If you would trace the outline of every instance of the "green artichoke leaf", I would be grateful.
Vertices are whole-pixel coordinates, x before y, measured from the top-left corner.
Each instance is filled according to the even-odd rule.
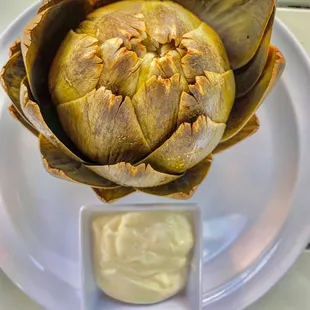
[[[212,156],[208,156],[195,166],[189,170],[180,178],[170,183],[161,186],[149,188],[139,188],[136,190],[143,192],[154,195],[161,196],[165,196],[176,199],[188,199],[193,196],[195,192],[207,175],[211,167],[212,161]]]
[[[21,43],[20,39],[17,39],[10,47],[9,52],[9,56],[10,58],[15,54],[21,51]]]
[[[186,10],[178,4],[170,1],[163,2],[157,1],[145,1],[144,5],[143,14],[145,18],[146,27],[146,31],[150,37],[154,39],[161,44],[169,43],[173,41],[177,47],[178,46],[183,35],[188,32],[198,28],[201,22],[196,16],[189,11]],[[163,25],[168,25],[164,27]]]
[[[77,100],[61,104],[57,106],[58,115],[61,123],[65,131],[82,153],[93,161],[105,165],[112,165],[119,162],[128,162],[133,163],[140,160],[150,153],[150,149],[144,137],[137,119],[131,99],[127,97],[123,100],[122,96],[116,96],[109,90],[104,87],[98,89]]]
[[[250,62],[243,67],[235,71],[236,89],[236,97],[240,97],[244,95],[252,89],[258,80],[261,75],[263,71],[268,57],[268,53],[272,32],[272,28],[274,21],[275,13],[275,9],[270,19],[262,41],[260,46],[257,52]]]
[[[73,182],[81,183],[97,188],[105,188],[110,189],[120,187],[112,182],[101,177],[85,167],[83,163],[76,161],[70,157],[64,154],[64,152],[53,144],[47,139],[42,135],[40,135],[39,140],[40,145],[40,149],[42,156],[44,166],[47,171],[52,175],[59,178]]]
[[[68,0],[43,0],[39,8],[38,13],[38,14],[55,5],[61,2],[66,1]]]
[[[86,17],[86,18],[79,26],[76,33],[83,33],[97,38],[100,42],[104,42],[110,39],[117,38],[121,38],[125,46],[128,50],[132,49],[132,44],[140,42],[146,38],[144,17],[142,13],[144,2],[142,1],[120,1],[98,8]],[[130,41],[133,39],[139,39],[136,41]]]
[[[26,73],[21,52],[22,51],[17,51],[9,60],[3,68],[1,72],[1,82],[4,89],[12,101],[17,110],[23,115],[21,108],[20,101],[20,92],[21,84],[22,80],[26,77]]]
[[[241,142],[251,136],[255,134],[259,129],[260,125],[258,117],[254,114],[252,117],[246,125],[238,133],[228,140],[224,142],[221,142],[213,152],[213,154],[217,154],[222,152],[227,149]]]
[[[182,39],[180,46],[180,48],[186,50],[186,55],[182,59],[182,67],[187,80],[191,83],[195,81],[196,76],[203,76],[205,71],[219,73],[223,73],[231,68],[230,66],[225,49],[221,40],[211,27],[203,23],[198,28],[185,34]]]
[[[14,105],[10,105],[8,109],[12,117],[17,120],[26,128],[37,137],[39,136],[39,132],[33,127],[25,117],[21,115],[15,107]]]
[[[64,0],[48,8],[35,16],[33,20],[29,23],[25,29],[21,39],[22,43],[22,51],[29,84],[35,101],[42,105],[50,103],[46,98],[49,97],[48,84],[48,73],[52,62],[61,43],[69,31],[77,27],[81,20],[83,20],[88,13],[93,9],[88,2],[84,0]]]
[[[139,80],[137,89],[143,87],[144,83],[148,80],[154,76],[159,76],[164,79],[168,79],[172,77],[176,74],[179,74],[181,77],[181,83],[185,91],[189,92],[187,80],[183,72],[181,61],[181,56],[177,50],[173,50],[165,51],[163,46],[158,57],[156,57],[156,54],[152,52],[146,53],[141,64],[140,71]]]
[[[132,188],[124,187],[117,187],[119,188],[111,189],[103,189],[93,188],[93,189],[100,200],[104,201],[102,202],[112,203],[112,202],[124,197],[135,192],[136,190]]]
[[[197,101],[193,95],[189,94],[186,92],[182,92],[182,94],[180,100],[177,123],[178,127],[183,123],[194,123],[200,115],[205,115],[205,107],[201,103]]]
[[[38,11],[38,14],[53,6],[59,4],[60,2],[69,1],[67,0],[43,0],[41,5]],[[96,7],[108,4],[117,1],[115,0],[84,0],[84,2],[90,5],[95,9]]]
[[[176,74],[179,74],[184,76],[183,73],[181,62],[181,57],[179,53],[175,50],[173,50],[165,51],[162,47],[162,51],[160,52],[161,57],[155,58],[154,59],[152,63],[151,70],[152,68],[151,75],[159,75],[164,78],[169,78]]]
[[[118,184],[123,186],[140,188],[149,187],[159,186],[173,181],[181,177],[183,175],[174,175],[161,172],[157,171],[150,165],[145,164],[141,164],[134,166],[129,163],[122,162],[114,165],[98,166],[86,166],[90,169],[97,174]]]
[[[103,69],[102,60],[98,57],[97,52],[99,45],[98,40],[85,34],[77,34],[71,30],[61,45],[51,66],[49,77],[49,88],[52,99],[56,105],[62,103],[73,101],[84,96],[96,88]]]
[[[21,88],[21,105],[23,112],[29,121],[36,129],[39,132],[44,136],[52,143],[56,146],[60,148],[66,155],[72,158],[77,161],[83,161],[79,155],[79,153],[72,145],[72,143],[61,130],[61,127],[57,119],[58,131],[56,136],[47,124],[42,114],[41,109],[37,103],[33,101],[31,93],[27,81],[27,77],[22,81]],[[55,111],[52,105],[45,113],[52,118]],[[61,135],[62,140],[58,139]],[[74,152],[70,149],[74,149]]]
[[[181,124],[176,131],[168,140],[145,159],[143,161],[144,163],[149,164],[157,170],[177,174],[183,173],[197,164],[202,160],[212,153],[212,152],[220,142],[226,127],[226,125],[222,123],[216,123],[207,117],[201,115],[193,124],[187,123]]]
[[[270,17],[275,7],[275,0],[210,0],[206,1],[198,0],[174,0],[190,10],[202,20],[212,27],[220,36],[225,46],[232,69],[236,69],[244,66],[252,59],[258,49]]]
[[[276,47],[270,46],[269,51],[267,62],[260,78],[256,85],[244,96],[237,99],[234,105],[228,121],[226,130],[224,135],[222,141],[226,141],[230,139],[240,131],[244,127],[254,114],[257,110],[263,101],[273,88],[276,82],[280,77],[285,67],[285,60],[282,54]]]
[[[111,90],[115,94],[119,94],[131,97],[135,94],[139,78],[140,69],[141,61],[135,52],[127,50],[127,47],[122,47],[123,43],[123,40],[119,38],[114,38],[106,41],[101,45],[100,50],[101,58],[103,62],[103,69],[101,74],[99,83],[97,87],[103,86]]]
[[[26,77],[26,73],[20,48],[20,44],[17,40],[10,48],[10,53],[11,57],[7,63],[3,68],[0,75],[2,85],[9,97],[12,101],[13,105],[9,109],[12,116],[19,121],[28,129],[37,136],[38,133],[28,120],[23,111],[21,106],[20,99],[20,92],[22,80]]]
[[[205,76],[196,76],[196,83],[193,85],[189,85],[189,89],[191,93],[199,104],[200,104],[204,107],[205,113],[212,121],[219,123],[226,123],[228,119],[230,113],[235,99],[235,83],[233,71],[229,70],[222,74],[211,72],[205,71]]]
[[[156,149],[160,145],[174,132],[177,120],[180,96],[183,90],[183,86],[179,74],[175,74],[174,76],[168,79],[164,79],[160,77],[153,76],[140,88],[138,90],[132,100],[136,115],[142,130],[143,134],[152,150]]]

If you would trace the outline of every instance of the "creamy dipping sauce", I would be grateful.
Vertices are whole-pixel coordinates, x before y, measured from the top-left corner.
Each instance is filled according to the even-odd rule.
[[[151,212],[137,212],[106,214],[95,219],[93,223],[94,257],[96,281],[101,290],[109,296],[123,302],[138,304],[148,304],[160,302],[180,292],[186,284],[191,260],[191,251],[194,245],[194,239],[193,228],[188,213],[161,211]]]

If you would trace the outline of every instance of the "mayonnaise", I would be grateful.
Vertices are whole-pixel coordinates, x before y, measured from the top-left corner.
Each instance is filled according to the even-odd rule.
[[[160,302],[174,295],[184,288],[187,280],[192,250],[194,243],[193,229],[188,215],[180,212],[161,211],[139,212],[108,214],[94,220],[93,225],[95,271],[97,284],[107,295],[123,302],[138,304],[148,304]]]

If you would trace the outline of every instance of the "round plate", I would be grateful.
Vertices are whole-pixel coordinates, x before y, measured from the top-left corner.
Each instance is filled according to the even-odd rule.
[[[204,224],[204,304],[206,309],[219,310],[245,308],[274,285],[293,263],[307,243],[310,232],[310,192],[309,188],[310,164],[310,104],[310,65],[304,52],[292,35],[280,22],[275,22],[273,43],[279,47],[287,59],[287,68],[281,80],[259,111],[261,126],[259,133],[232,149],[216,157],[210,174],[191,200],[203,206]],[[37,140],[10,117],[7,107],[10,102],[2,90],[0,100],[0,266],[17,285],[31,297],[46,308],[54,310],[80,309],[80,289],[78,235],[78,217],[81,205],[99,203],[94,193],[89,188],[56,179],[46,173],[41,162]],[[36,12],[36,4],[22,15],[6,32],[0,39],[0,66],[6,62],[8,46],[20,35],[24,26]],[[134,194],[117,203],[172,203],[172,200],[141,194]]]

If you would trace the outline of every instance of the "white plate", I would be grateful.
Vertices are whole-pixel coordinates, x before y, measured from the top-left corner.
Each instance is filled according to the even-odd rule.
[[[290,267],[307,243],[310,232],[310,103],[310,66],[305,53],[289,31],[277,20],[274,29],[273,43],[279,47],[287,59],[287,68],[280,82],[260,110],[261,128],[258,134],[216,158],[211,173],[190,202],[196,202],[204,207],[204,303],[209,310],[242,309],[264,294]],[[51,310],[80,309],[80,292],[78,242],[78,218],[80,207],[86,204],[98,204],[97,199],[89,188],[56,179],[48,175],[43,168],[36,139],[11,118],[6,108],[10,102],[2,90],[0,98],[0,266],[16,284],[37,302]],[[0,39],[0,66],[6,62],[8,46],[20,35],[25,24],[35,14],[36,4],[19,18]],[[117,203],[172,203],[172,200],[139,194],[135,194]]]

